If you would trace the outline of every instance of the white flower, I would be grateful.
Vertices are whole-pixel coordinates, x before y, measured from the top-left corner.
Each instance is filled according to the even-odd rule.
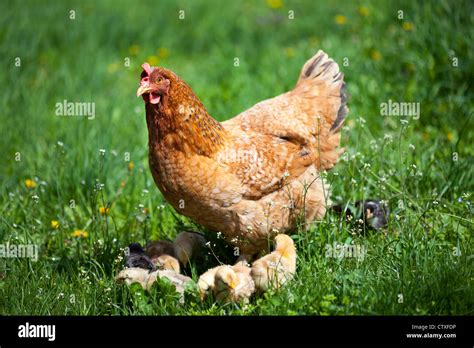
[[[388,142],[386,143],[391,143],[393,141],[393,137],[389,134],[384,134],[384,141]]]

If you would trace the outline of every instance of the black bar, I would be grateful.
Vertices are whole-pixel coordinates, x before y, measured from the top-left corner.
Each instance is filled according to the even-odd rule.
[[[292,345],[306,343],[333,344],[402,344],[431,346],[435,345],[458,346],[471,346],[474,341],[472,316],[410,317],[405,316],[381,317],[311,317],[307,316],[291,317],[145,317],[51,317],[5,316],[0,318],[0,344],[2,348],[17,345],[33,345],[98,344],[102,345],[139,344],[215,344],[264,344],[275,343]],[[55,340],[49,342],[47,338],[19,338],[19,326],[28,323],[38,325],[55,325]],[[437,338],[430,337],[420,338],[407,338],[407,334],[448,334],[457,336]]]

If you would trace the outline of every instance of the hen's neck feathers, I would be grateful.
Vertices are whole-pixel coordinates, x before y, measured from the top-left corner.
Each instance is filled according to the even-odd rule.
[[[220,148],[224,143],[226,136],[226,132],[222,125],[210,116],[204,106],[192,90],[185,82],[175,75],[170,78],[171,82],[169,91],[167,95],[163,96],[161,102],[157,105],[146,103],[146,116],[149,133],[149,138],[150,146],[157,144],[164,145],[163,149],[169,149],[173,148],[186,154],[197,154],[206,156],[210,156]]]

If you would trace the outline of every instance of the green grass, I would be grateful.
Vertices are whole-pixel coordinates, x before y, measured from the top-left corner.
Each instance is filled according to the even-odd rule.
[[[77,1],[16,1],[0,4],[0,59],[2,63],[0,107],[2,165],[0,171],[0,244],[39,244],[39,260],[0,258],[0,314],[77,314],[81,315],[152,314],[291,314],[337,315],[342,314],[396,314],[419,315],[474,314],[473,267],[473,209],[471,203],[474,183],[472,82],[474,70],[472,3],[468,1],[386,2],[286,1],[272,9],[266,1],[237,1],[226,4],[198,1],[157,2]],[[191,294],[183,306],[166,284],[158,284],[151,293],[115,284],[114,276],[121,267],[120,257],[129,242],[171,238],[184,226],[192,226],[192,222],[176,215],[154,185],[147,163],[147,134],[142,100],[135,97],[141,63],[147,60],[172,69],[189,83],[214,117],[222,121],[262,100],[292,89],[303,63],[319,49],[323,49],[340,64],[348,84],[350,113],[343,131],[342,144],[348,152],[328,176],[333,188],[333,201],[351,204],[366,197],[387,200],[393,213],[389,225],[383,232],[357,231],[357,225],[343,222],[332,212],[310,230],[295,235],[298,249],[297,277],[285,288],[254,299],[246,306],[202,303]],[[390,100],[421,103],[420,119],[380,116],[380,103]],[[96,119],[55,116],[55,103],[64,101],[95,102]],[[364,246],[367,253],[363,260],[325,257],[326,245],[336,242]],[[87,230],[86,238],[73,238],[73,230]],[[124,154],[129,153],[135,167],[130,171]],[[108,217],[98,213],[101,206],[110,206]],[[335,15],[345,15],[346,24],[336,24]],[[33,189],[24,185],[28,178],[38,183]],[[185,20],[178,20],[178,10],[185,10]],[[51,227],[52,219],[60,222],[58,230]],[[287,20],[289,9],[295,12],[295,19]],[[21,57],[21,67],[15,67],[15,57]],[[69,10],[75,10],[75,20],[69,19]],[[398,20],[398,10],[403,10],[404,20]],[[239,57],[240,67],[234,67],[234,58]],[[453,58],[458,58],[458,66],[453,68]],[[131,67],[123,66],[128,56]]]

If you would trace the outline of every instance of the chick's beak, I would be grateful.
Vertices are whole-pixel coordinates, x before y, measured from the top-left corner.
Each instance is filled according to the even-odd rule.
[[[231,280],[229,283],[229,287],[233,290],[235,289],[237,285],[234,280]]]
[[[149,85],[140,85],[136,92],[137,96],[138,97],[146,93],[148,93],[152,90],[151,89]]]

